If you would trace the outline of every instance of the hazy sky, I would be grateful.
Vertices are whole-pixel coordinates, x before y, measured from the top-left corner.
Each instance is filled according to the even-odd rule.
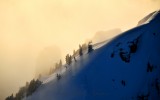
[[[78,48],[78,44],[84,42],[86,38],[92,38],[95,32],[103,30],[103,31],[115,28],[120,28],[123,30],[136,26],[137,22],[145,16],[151,12],[155,10],[160,9],[160,0],[0,0],[0,83],[4,88],[0,87],[0,97],[3,95],[1,91],[5,94],[5,93],[9,94],[13,91],[17,90],[19,86],[22,86],[25,82],[27,80],[31,79],[35,70],[35,62],[39,54],[44,48],[48,47],[57,46],[61,49],[62,57],[67,53],[71,53],[74,48]],[[11,85],[5,83],[13,83]],[[12,91],[8,91],[9,88]],[[23,72],[25,69],[25,73]]]

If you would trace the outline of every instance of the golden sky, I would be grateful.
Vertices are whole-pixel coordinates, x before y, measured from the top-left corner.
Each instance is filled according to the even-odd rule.
[[[135,26],[139,20],[151,12],[155,10],[160,9],[160,0],[0,0],[0,78],[0,82],[5,84],[10,82],[12,80],[14,84],[10,85],[10,90],[15,90],[27,80],[32,79],[35,68],[35,61],[40,52],[47,47],[57,46],[60,48],[63,59],[65,54],[70,53],[76,48],[78,48],[78,43],[84,43],[85,39],[93,37],[95,32],[100,31],[104,31],[115,28],[121,28],[123,31]],[[4,92],[10,93],[13,91],[8,91],[3,88]],[[25,69],[26,75],[21,75]],[[17,84],[16,84],[19,80],[23,81]],[[2,89],[0,86],[0,94]],[[32,74],[26,74],[31,72]],[[10,79],[12,75],[13,79]]]
[[[8,49],[21,48],[21,47],[25,48],[30,48],[33,53],[37,52],[37,50],[41,49],[47,46],[54,45],[58,45],[64,51],[63,55],[69,52],[73,49],[73,47],[77,48],[79,43],[81,43],[87,38],[93,36],[95,32],[102,30],[107,30],[115,28],[120,28],[123,30],[125,30],[135,26],[137,23],[137,21],[144,17],[147,14],[155,10],[159,7],[159,0],[1,0],[0,7],[0,35],[4,44],[4,45],[8,45]],[[71,49],[65,49],[70,47]]]

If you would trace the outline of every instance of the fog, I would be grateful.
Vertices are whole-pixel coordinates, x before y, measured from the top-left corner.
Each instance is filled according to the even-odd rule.
[[[18,90],[20,86],[24,86],[25,82],[35,77],[36,72],[37,74],[37,69],[42,69],[46,66],[40,66],[39,59],[46,61],[47,59],[51,60],[49,65],[53,63],[53,64],[60,59],[64,60],[64,56],[68,53],[72,53],[73,49],[77,49],[79,44],[84,43],[85,39],[93,37],[97,31],[105,31],[116,28],[120,28],[124,31],[132,27],[136,26],[138,21],[145,16],[151,12],[160,8],[160,0],[97,0],[0,0],[0,86],[0,100],[3,100],[4,98],[12,93],[14,93]],[[43,52],[47,52],[46,56],[42,56]],[[45,51],[47,47],[52,49],[48,49],[50,50]]]

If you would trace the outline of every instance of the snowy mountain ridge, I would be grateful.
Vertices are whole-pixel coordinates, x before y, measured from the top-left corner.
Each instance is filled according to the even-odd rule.
[[[155,19],[155,17],[159,14],[160,10],[156,10],[158,11],[155,11],[151,13],[138,22],[138,25],[146,24],[150,22]]]
[[[160,11],[154,12],[148,17],[141,20],[139,26],[136,27],[117,36],[108,42],[94,46],[94,51],[90,53],[85,52],[82,56],[76,57],[77,61],[73,61],[71,65],[65,68],[65,67],[59,70],[55,73],[48,77],[43,79],[43,85],[31,96],[23,99],[26,100],[160,100],[160,44],[159,46],[160,40]],[[56,73],[62,74],[62,78],[59,80],[56,79]]]

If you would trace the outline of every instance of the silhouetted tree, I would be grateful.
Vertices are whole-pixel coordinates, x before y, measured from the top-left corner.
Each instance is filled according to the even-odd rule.
[[[72,61],[72,56],[68,54],[66,56],[66,64],[70,65]]]
[[[17,94],[16,92],[15,100],[22,100],[26,95],[27,88],[25,87],[21,87],[18,92]]]
[[[68,64],[69,66],[69,54],[67,54],[65,60],[67,65]]]
[[[88,53],[89,53],[93,51],[93,47],[91,43],[92,43],[91,40],[88,44]]]
[[[26,82],[26,88],[30,87],[29,86],[29,82]]]
[[[12,95],[7,97],[5,100],[14,100],[14,98],[13,93]]]
[[[59,67],[62,67],[62,60],[60,60],[59,65]]]
[[[76,55],[76,51],[74,49],[73,51],[73,57],[77,56]]]
[[[72,62],[72,56],[70,54],[69,58],[70,60],[70,65]]]
[[[59,74],[57,74],[57,80],[60,80],[61,79],[61,75]]]
[[[74,55],[74,61],[76,62],[77,61]]]
[[[55,70],[57,70],[59,66],[59,64],[57,62],[55,65]]]
[[[27,90],[27,96],[32,95],[32,94],[35,90],[35,80],[33,80],[35,79],[31,80],[29,86]]]
[[[50,76],[53,72],[53,68],[51,66],[49,70],[49,74]]]
[[[36,90],[37,89],[38,89],[41,84],[42,86],[42,83],[38,78],[35,83]]]
[[[15,98],[12,93],[12,95],[7,97],[5,100],[21,100],[26,96],[32,95],[32,93],[34,93],[42,83],[42,82],[37,79],[36,82],[33,78],[33,80],[31,80],[29,84],[27,81],[25,86],[20,88],[18,92],[16,93]]]
[[[43,83],[37,79],[36,82],[33,78],[33,81],[32,79],[28,87],[26,95],[28,96],[33,94],[31,93],[34,93],[38,87]]]
[[[83,54],[82,46],[80,44],[79,46],[79,55],[82,56]]]
[[[67,65],[64,66],[67,70],[68,66]]]

